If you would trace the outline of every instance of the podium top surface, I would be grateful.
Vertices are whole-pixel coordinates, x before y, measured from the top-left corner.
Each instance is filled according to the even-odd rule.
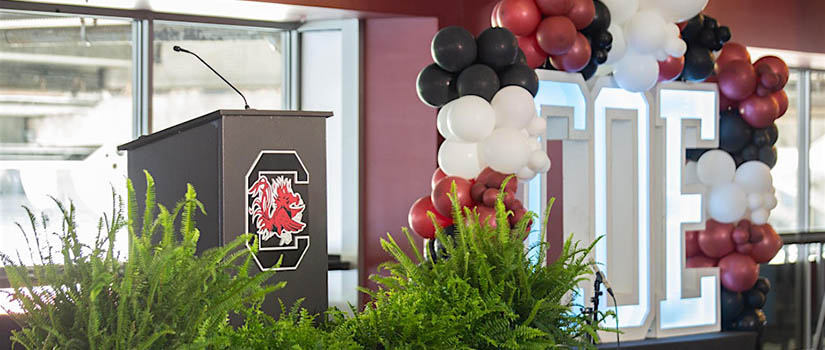
[[[132,150],[148,144],[182,132],[195,127],[226,117],[291,117],[314,118],[327,118],[333,116],[332,112],[306,111],[278,110],[260,110],[252,109],[246,110],[240,109],[221,109],[170,127],[147,135],[144,135],[132,141],[118,146],[117,150]]]

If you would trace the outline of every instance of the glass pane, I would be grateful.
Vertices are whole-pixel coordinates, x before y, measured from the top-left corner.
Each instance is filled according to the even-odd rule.
[[[810,174],[810,225],[812,230],[821,230],[825,229],[825,161],[823,161],[823,154],[825,154],[825,72],[819,71],[813,71],[811,74],[811,95],[810,156],[809,164]]]
[[[785,91],[789,98],[789,108],[784,116],[776,120],[779,136],[776,146],[778,157],[776,165],[772,170],[778,205],[771,213],[770,220],[771,225],[779,232],[794,232],[804,227],[798,222],[798,210],[799,206],[798,195],[798,158],[799,96],[798,87],[801,74],[796,70],[792,70],[789,81],[785,87]]]
[[[280,31],[276,30],[171,22],[155,22],[154,32],[153,113],[152,130],[157,131],[218,109],[244,109],[243,101],[240,96],[194,57],[186,53],[173,51],[173,46],[177,45],[196,53],[247,96],[250,107],[257,109],[280,109],[282,105],[282,83],[283,51]]]
[[[125,188],[126,157],[116,151],[116,146],[132,139],[132,29],[130,20],[11,12],[0,11],[0,90],[0,236],[2,240],[0,251],[14,254],[15,250],[27,251],[26,244],[15,223],[27,224],[29,220],[22,206],[29,206],[35,213],[45,211],[51,218],[50,233],[60,231],[60,216],[50,196],[62,201],[72,199],[77,208],[78,232],[82,240],[90,243],[97,233],[97,220],[103,212],[111,209],[112,186],[122,193]],[[20,254],[25,260],[30,255]],[[125,246],[125,238],[119,241]]]

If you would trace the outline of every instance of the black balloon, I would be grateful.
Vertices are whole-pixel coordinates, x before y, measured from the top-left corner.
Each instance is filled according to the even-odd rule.
[[[703,154],[709,150],[710,149],[706,149],[699,148],[695,149],[686,149],[686,158],[689,160],[698,161],[698,160]]]
[[[419,74],[417,80],[417,92],[420,99],[429,106],[439,108],[448,102],[454,99],[458,96],[455,84],[455,79],[454,75],[440,68],[437,64],[433,63],[424,68]]]
[[[518,64],[527,65],[527,60],[524,52],[520,49],[519,48],[517,58],[515,64]]]
[[[462,27],[454,26],[449,26],[438,31],[432,40],[431,49],[433,60],[443,69],[450,72],[456,73],[470,65],[476,60],[477,54],[477,44],[475,39],[471,33]]]
[[[500,81],[495,71],[487,65],[479,64],[475,64],[461,71],[457,79],[456,85],[459,96],[475,95],[486,99],[487,101],[491,101],[493,97],[500,87]]]
[[[745,311],[736,322],[734,322],[732,329],[739,331],[759,331],[763,328],[766,323],[766,318],[764,312],[760,309],[751,309]]]
[[[753,133],[752,139],[752,143],[759,147],[761,147],[769,144],[770,142],[770,135],[767,129],[756,129]]]
[[[741,154],[737,153],[735,154],[732,155],[732,156],[734,160],[736,167],[738,167],[744,163],[745,161]]]
[[[767,295],[770,292],[771,288],[771,284],[769,279],[765,277],[759,277],[753,288],[758,290]]]
[[[744,148],[743,148],[741,152],[742,158],[746,161],[758,160],[759,158],[760,149],[755,145],[753,144],[749,144]]]
[[[775,145],[778,139],[778,129],[775,123],[764,129],[767,131],[769,138],[769,144],[771,145]]]
[[[777,151],[775,146],[769,145],[765,145],[759,149],[758,160],[764,163],[772,168],[776,165],[777,159]]]
[[[607,6],[603,2],[596,0],[598,1],[594,1],[595,13],[593,20],[587,27],[582,30],[583,33],[590,34],[595,34],[599,32],[606,31],[610,25],[611,21],[611,16]]]
[[[709,77],[714,72],[715,63],[710,50],[706,48],[695,45],[690,45],[685,55],[685,64],[682,76],[685,80],[694,82],[703,81]]]
[[[704,15],[698,14],[686,22],[686,23],[681,32],[682,37],[685,41],[689,43],[695,39],[695,38],[703,28]]]
[[[609,50],[611,47],[613,38],[611,33],[607,31],[603,31],[594,35],[592,39],[593,43],[592,46],[593,48],[604,49]]]
[[[752,128],[736,113],[722,113],[720,120],[720,148],[730,153],[736,153],[743,149],[747,144],[751,142],[752,134]]]
[[[598,49],[600,50],[594,50],[592,51],[591,60],[592,63],[596,63],[596,65],[600,65],[605,63],[608,57],[608,52],[605,50]]]
[[[505,69],[499,73],[500,86],[503,87],[511,85],[521,86],[530,92],[534,97],[537,93],[538,89],[538,78],[536,72],[527,65],[516,64]]]
[[[766,300],[766,295],[760,291],[755,289],[747,290],[743,296],[746,302],[751,308],[759,309],[764,307]]]
[[[730,291],[723,287],[721,296],[722,320],[723,324],[729,324],[736,320],[744,310],[745,306],[745,301],[741,293]]]
[[[731,35],[730,28],[726,26],[719,26],[715,31],[718,39],[718,43],[723,44],[727,42],[731,39]]]
[[[580,72],[585,80],[589,80],[590,78],[594,76],[598,68],[598,62],[597,62],[592,58],[586,67],[581,70]]]
[[[697,42],[701,45],[707,48],[711,48],[715,47],[718,42],[715,30],[711,29],[705,28],[698,34]]]
[[[497,70],[513,64],[517,59],[519,47],[518,42],[514,34],[506,28],[500,27],[492,27],[483,31],[479,36],[477,40],[478,52],[478,61]]]
[[[709,16],[705,15],[704,17],[703,28],[708,29],[714,30],[718,27],[718,23],[717,20]]]
[[[432,261],[437,262],[441,259],[448,259],[449,255],[446,250],[442,242],[437,239],[432,239],[428,241],[427,249],[428,247],[429,256]],[[449,237],[455,240],[455,227],[451,225],[444,228],[444,235]]]

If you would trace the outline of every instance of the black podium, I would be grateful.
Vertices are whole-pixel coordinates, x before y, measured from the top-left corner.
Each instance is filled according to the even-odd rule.
[[[256,260],[259,269],[277,271],[274,281],[287,281],[287,286],[274,294],[288,305],[300,298],[305,298],[302,305],[312,312],[325,311],[328,303],[327,278],[326,167],[325,119],[333,115],[329,112],[315,112],[256,110],[219,110],[138,139],[117,148],[128,151],[128,174],[133,181],[138,198],[142,198],[146,189],[143,170],[148,170],[155,179],[158,202],[170,207],[183,197],[188,182],[194,186],[208,214],[195,217],[200,231],[199,251],[224,244],[247,232],[257,234],[259,247]],[[275,298],[269,298],[263,308],[274,316],[281,311]],[[274,266],[282,258],[281,267]]]

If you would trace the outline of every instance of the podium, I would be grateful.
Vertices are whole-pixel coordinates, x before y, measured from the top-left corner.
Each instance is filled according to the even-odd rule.
[[[146,189],[143,170],[148,170],[155,179],[157,202],[171,207],[184,196],[187,182],[193,185],[207,212],[206,216],[195,214],[200,234],[198,252],[227,243],[244,233],[257,234],[259,247],[255,260],[259,270],[277,270],[273,281],[287,281],[287,285],[266,300],[262,308],[273,316],[281,312],[276,297],[289,306],[300,298],[305,298],[302,306],[313,312],[325,311],[328,303],[327,274],[326,169],[325,119],[332,116],[332,112],[315,112],[260,110],[219,110],[140,138],[120,146],[118,150],[128,150],[128,175],[135,187],[140,212]],[[279,259],[283,259],[280,267],[275,267]]]

